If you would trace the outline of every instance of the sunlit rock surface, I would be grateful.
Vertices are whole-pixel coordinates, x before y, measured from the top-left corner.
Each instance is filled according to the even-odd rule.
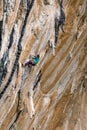
[[[64,33],[61,27],[59,29],[57,43],[55,48],[49,44],[55,41],[55,15],[59,18],[60,14],[60,6],[59,1],[55,0],[0,0],[0,130],[87,130],[87,0],[63,0],[63,11],[64,9],[66,19],[65,20]],[[22,65],[28,60],[30,55],[36,55],[40,53],[40,62],[37,66],[33,67],[22,67]]]

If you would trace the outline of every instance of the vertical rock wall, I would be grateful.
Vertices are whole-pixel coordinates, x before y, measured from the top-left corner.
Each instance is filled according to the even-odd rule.
[[[87,123],[87,59],[87,0],[49,0],[0,0],[0,130],[86,130],[87,128],[86,121]],[[40,62],[34,67],[27,66],[25,67],[21,66],[29,59],[30,55],[37,55],[38,53],[40,56]]]

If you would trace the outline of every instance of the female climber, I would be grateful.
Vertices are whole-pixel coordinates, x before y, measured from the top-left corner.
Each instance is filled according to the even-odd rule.
[[[40,56],[38,55],[34,56],[33,56],[29,59],[30,60],[26,62],[23,66],[25,67],[31,65],[32,66],[36,66],[39,62],[40,60]]]

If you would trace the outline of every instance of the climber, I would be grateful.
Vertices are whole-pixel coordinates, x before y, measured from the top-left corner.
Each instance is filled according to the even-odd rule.
[[[27,66],[31,65],[32,66],[36,66],[39,62],[40,60],[40,56],[38,55],[34,56],[30,56],[32,57],[28,60],[30,61],[28,61],[23,65],[24,67]]]

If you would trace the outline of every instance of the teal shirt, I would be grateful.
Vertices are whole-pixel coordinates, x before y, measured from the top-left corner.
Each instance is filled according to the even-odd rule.
[[[35,56],[34,60],[36,64],[40,61],[40,58],[36,57]]]

